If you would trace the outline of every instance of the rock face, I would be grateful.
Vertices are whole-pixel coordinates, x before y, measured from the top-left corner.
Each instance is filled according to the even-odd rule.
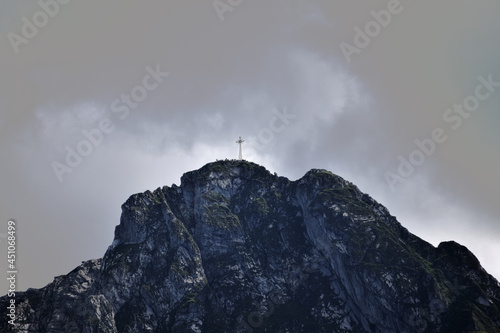
[[[263,167],[244,161],[219,161],[183,175],[180,186],[165,187],[131,196],[122,207],[123,213],[115,232],[115,239],[102,259],[85,262],[67,275],[58,277],[46,287],[17,294],[16,332],[357,332],[500,332],[500,288],[498,282],[482,268],[473,254],[455,242],[443,242],[436,248],[410,233],[382,206],[349,182],[327,171],[313,169],[296,182],[271,174]],[[3,315],[0,319],[0,332],[14,330]],[[3,296],[0,305],[5,310],[9,300]]]

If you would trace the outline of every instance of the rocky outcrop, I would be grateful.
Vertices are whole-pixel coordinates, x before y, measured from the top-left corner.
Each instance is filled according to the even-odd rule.
[[[116,228],[114,241],[102,259],[85,262],[67,275],[58,277],[50,284],[39,290],[30,289],[16,296],[16,332],[382,332],[500,332],[500,288],[498,282],[481,267],[477,259],[464,247],[454,242],[444,242],[436,248],[410,233],[382,206],[349,182],[325,170],[312,170],[296,182],[273,175],[261,166],[243,161],[219,161],[183,175],[180,186],[165,187],[131,196],[124,205],[120,223]],[[5,332],[13,329],[4,315],[0,320],[0,331]],[[6,308],[9,299],[2,297],[0,307]]]

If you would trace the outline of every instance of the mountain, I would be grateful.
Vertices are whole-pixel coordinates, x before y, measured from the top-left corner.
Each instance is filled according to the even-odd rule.
[[[120,224],[116,227],[114,240],[102,259],[87,261],[66,275],[57,277],[43,289],[16,293],[16,332],[336,332],[453,332],[500,332],[500,287],[498,281],[486,272],[468,249],[452,241],[441,243],[437,248],[410,233],[384,207],[351,183],[325,170],[311,170],[296,182],[274,175],[261,166],[245,161],[216,161],[182,176],[180,186],[165,187],[132,196],[123,204]],[[0,318],[0,331],[5,332],[13,329],[5,315]],[[2,309],[9,307],[9,299],[5,295],[0,301]]]

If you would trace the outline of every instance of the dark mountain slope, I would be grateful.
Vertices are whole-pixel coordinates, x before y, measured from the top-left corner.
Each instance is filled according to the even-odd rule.
[[[453,242],[442,243],[436,248],[410,233],[382,206],[349,182],[327,171],[313,169],[297,182],[273,175],[261,166],[244,161],[219,161],[183,175],[180,186],[165,187],[131,196],[123,206],[120,224],[115,231],[115,239],[102,259],[89,261],[44,288],[17,294],[17,332],[357,332],[500,332],[500,288],[498,282],[483,269],[476,258],[465,247]],[[5,315],[0,320],[0,330],[4,332],[12,328]],[[0,306],[6,309],[9,299],[2,297]]]

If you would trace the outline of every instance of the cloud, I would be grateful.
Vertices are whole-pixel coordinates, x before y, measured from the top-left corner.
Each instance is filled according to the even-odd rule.
[[[391,193],[382,174],[398,166],[398,157],[415,149],[414,140],[426,137],[434,127],[442,125],[443,111],[470,94],[480,76],[491,72],[498,80],[497,62],[500,50],[493,41],[498,39],[500,27],[495,17],[499,4],[444,1],[434,4],[406,2],[404,11],[348,65],[338,45],[353,38],[353,28],[372,18],[369,11],[386,8],[387,1],[356,3],[283,0],[270,2],[256,1],[242,3],[221,22],[211,4],[181,1],[140,3],[130,0],[70,2],[16,55],[6,37],[0,40],[0,149],[2,156],[0,186],[4,190],[0,204],[1,219],[17,218],[22,234],[24,265],[19,287],[40,286],[75,267],[81,260],[101,256],[111,241],[114,225],[119,223],[120,206],[130,194],[178,182],[182,173],[217,159],[238,157],[237,137],[245,138],[243,156],[295,180],[311,168],[326,168],[352,181],[394,212],[404,226],[434,243],[452,237],[477,250],[489,272],[499,265],[490,251],[497,251],[499,179],[498,131],[495,125],[500,94],[493,96],[407,182]],[[81,131],[94,129],[105,116],[111,119],[116,128],[59,184],[50,162],[65,160],[67,146],[75,147],[84,137]],[[142,83],[147,66],[159,66],[171,75],[122,121],[110,108],[113,101]],[[30,17],[40,8],[34,2],[0,4],[0,35],[21,31],[23,16]],[[286,112],[296,117],[280,120],[276,112]],[[66,249],[64,258],[56,251]]]

